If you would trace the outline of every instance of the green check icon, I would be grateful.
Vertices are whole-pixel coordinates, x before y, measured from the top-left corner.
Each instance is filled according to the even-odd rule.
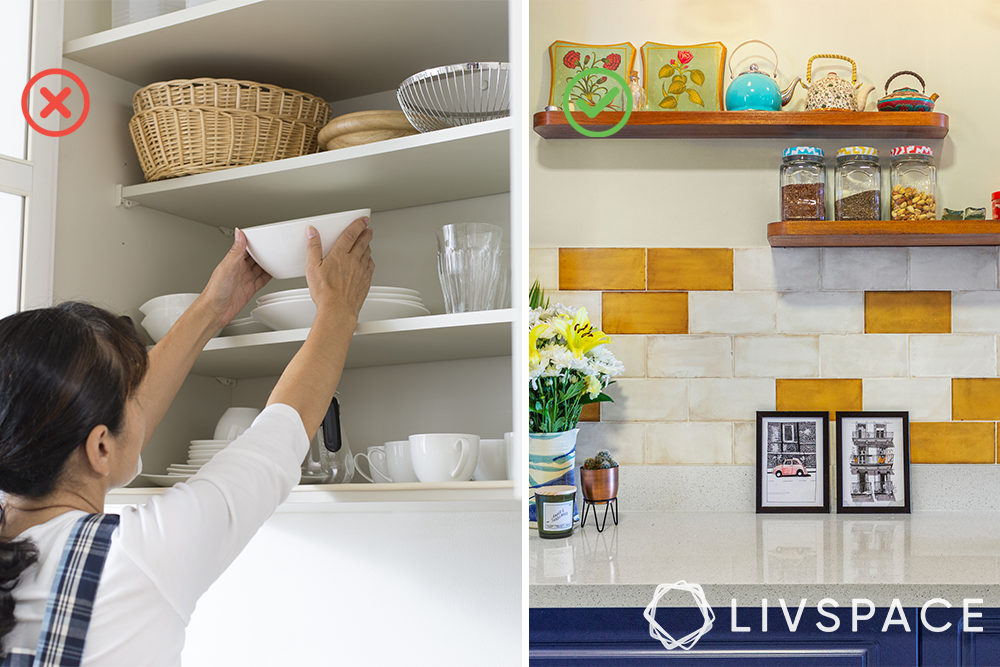
[[[591,68],[581,71],[568,82],[563,95],[563,112],[568,122],[576,131],[585,136],[598,138],[611,136],[620,130],[626,124],[633,110],[633,102],[631,90],[622,76],[613,71],[602,68]],[[612,127],[604,130],[593,130],[583,127],[573,116],[571,112],[571,91],[578,81],[585,76],[606,76],[616,81],[619,85],[610,84],[611,88],[609,92],[602,96],[592,105],[585,102],[576,104],[576,110],[581,111],[588,119],[594,119],[620,96],[624,90],[625,102],[625,108],[620,121]]]

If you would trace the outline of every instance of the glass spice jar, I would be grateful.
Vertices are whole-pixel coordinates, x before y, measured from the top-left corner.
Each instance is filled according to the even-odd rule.
[[[780,172],[781,202],[781,221],[808,220],[821,221],[826,219],[825,210],[825,180],[824,153],[821,148],[802,146],[789,148],[783,151]]]
[[[835,219],[853,221],[863,220],[876,221],[880,219],[881,172],[876,148],[861,146],[839,148],[837,153],[835,175]]]
[[[891,197],[891,220],[932,220],[937,218],[936,209],[936,169],[932,161],[934,152],[927,146],[900,146],[892,150],[890,169]]]

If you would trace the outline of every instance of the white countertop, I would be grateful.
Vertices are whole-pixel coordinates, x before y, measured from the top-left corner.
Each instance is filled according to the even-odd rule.
[[[540,539],[536,530],[529,530],[529,606],[534,607],[646,607],[657,585],[681,580],[702,585],[710,605],[728,607],[734,597],[740,606],[760,606],[764,597],[772,607],[783,597],[791,607],[806,597],[810,607],[823,598],[833,598],[841,606],[850,606],[852,598],[865,598],[884,608],[897,598],[905,606],[920,606],[934,598],[944,598],[959,608],[964,598],[981,598],[983,607],[1000,607],[1000,512],[919,512],[909,515],[761,515],[745,512],[676,512],[634,511],[621,513],[618,527],[609,515],[604,533],[597,532],[592,519],[567,539]],[[671,591],[658,606],[693,606],[691,595]]]

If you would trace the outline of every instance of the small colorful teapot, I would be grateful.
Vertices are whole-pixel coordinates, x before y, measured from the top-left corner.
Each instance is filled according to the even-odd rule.
[[[806,80],[809,85],[802,84],[808,91],[805,110],[863,111],[869,94],[874,90],[874,86],[857,84],[857,66],[853,60],[844,56],[833,54],[817,54],[810,58],[807,65],[807,75]],[[825,77],[814,82],[811,81],[811,65],[815,58],[828,58],[844,60],[852,64],[852,80],[848,82],[831,72]]]
[[[922,77],[911,71],[899,71],[891,76],[886,82],[885,87],[886,96],[878,100],[877,105],[879,111],[919,111],[928,112],[933,111],[935,101],[939,97],[936,93],[926,97],[926,85]],[[906,87],[895,90],[892,94],[888,94],[889,83],[897,77],[904,74],[913,76],[919,81],[922,87],[922,93],[918,93],[915,89]]]
[[[792,99],[796,84],[800,82],[800,78],[796,77],[783,92],[776,82],[777,64],[777,54],[771,46],[760,40],[753,39],[744,42],[735,48],[730,55],[729,64],[731,83],[726,92],[725,103],[727,110],[736,111],[750,110],[779,111]],[[767,46],[775,56],[775,69],[772,75],[762,72],[755,63],[750,65],[749,69],[734,77],[732,67],[733,56],[738,49],[747,44],[755,42]]]

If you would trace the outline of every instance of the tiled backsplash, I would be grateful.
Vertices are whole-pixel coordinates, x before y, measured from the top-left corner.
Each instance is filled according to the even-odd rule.
[[[998,248],[535,248],[530,251],[530,281],[538,277],[553,301],[587,308],[593,321],[614,339],[612,349],[625,365],[626,373],[608,391],[616,401],[586,410],[577,449],[581,456],[609,447],[622,464],[755,465],[755,413],[759,410],[830,410],[894,410],[910,411],[911,460],[915,463],[996,463],[1000,389],[997,367],[1000,297],[998,286]]]

